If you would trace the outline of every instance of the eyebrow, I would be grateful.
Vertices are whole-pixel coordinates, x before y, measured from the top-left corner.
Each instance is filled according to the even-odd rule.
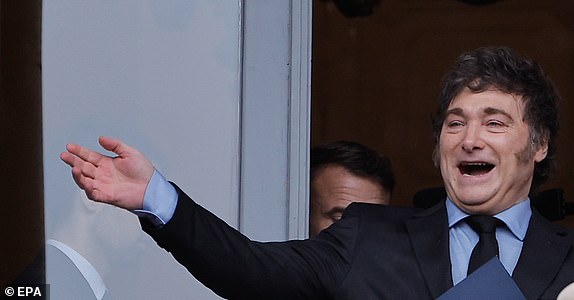
[[[488,107],[484,109],[484,113],[487,115],[492,115],[499,114],[503,115],[509,119],[511,120],[513,119],[506,111],[490,107]]]
[[[452,108],[454,109],[447,110],[445,114],[445,116],[452,115],[464,116],[463,111],[461,108]]]
[[[513,119],[510,114],[503,110],[491,107],[486,107],[483,111],[485,115],[491,115],[500,114],[512,120]],[[464,113],[462,109],[460,108],[454,108],[446,111],[445,117],[446,116],[451,115],[455,115],[463,117]]]

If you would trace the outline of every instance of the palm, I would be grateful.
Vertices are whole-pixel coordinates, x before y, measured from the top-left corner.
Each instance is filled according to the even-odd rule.
[[[89,199],[110,204],[127,209],[141,209],[143,202],[143,197],[148,183],[153,173],[153,165],[141,153],[118,140],[102,137],[99,141],[103,148],[116,153],[116,157],[107,156],[72,143],[66,147],[68,151],[61,154],[61,159],[72,167],[72,173],[75,181],[86,193]]]

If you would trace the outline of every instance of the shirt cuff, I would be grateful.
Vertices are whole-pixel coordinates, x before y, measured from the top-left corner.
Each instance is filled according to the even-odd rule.
[[[177,203],[178,195],[175,189],[165,178],[159,171],[155,170],[146,189],[144,196],[143,206],[141,210],[133,210],[132,212],[141,218],[148,220],[154,226],[161,226],[166,224],[173,216]]]

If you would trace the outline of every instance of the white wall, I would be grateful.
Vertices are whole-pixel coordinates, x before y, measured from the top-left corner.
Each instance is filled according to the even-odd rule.
[[[182,299],[187,298],[200,299],[216,298],[212,292],[202,287],[162,249],[139,229],[137,219],[129,213],[99,204],[88,203],[74,184],[67,167],[58,158],[66,143],[73,142],[96,148],[98,135],[108,135],[120,138],[143,151],[169,179],[175,181],[195,199],[234,226],[238,225],[240,74],[241,1],[235,0],[105,1],[83,0],[47,0],[43,4],[43,96],[46,227],[46,239],[55,238],[72,246],[90,262],[102,276],[113,297],[117,299]],[[47,267],[49,276],[59,270],[48,258]]]

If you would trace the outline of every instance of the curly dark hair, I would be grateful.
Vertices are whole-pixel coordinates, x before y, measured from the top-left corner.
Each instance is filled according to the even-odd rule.
[[[548,152],[545,159],[535,165],[531,193],[534,194],[539,186],[548,180],[555,170],[556,138],[559,129],[558,112],[558,104],[560,97],[550,78],[545,74],[539,64],[528,58],[519,55],[507,47],[484,47],[461,55],[449,72],[446,73],[443,79],[443,86],[439,99],[439,107],[433,119],[433,132],[435,140],[435,151],[433,155],[436,163],[441,131],[445,117],[445,113],[454,98],[465,88],[475,93],[479,93],[489,89],[495,89],[505,93],[513,94],[521,97],[524,102],[524,121],[530,126],[530,137],[535,148],[545,144],[548,144]]]
[[[328,165],[336,165],[341,166],[356,176],[372,180],[379,184],[383,187],[392,195],[395,184],[395,180],[390,160],[385,156],[359,143],[347,141],[338,141],[333,143],[312,147],[310,155],[310,178],[311,182],[315,178],[317,171]]]

